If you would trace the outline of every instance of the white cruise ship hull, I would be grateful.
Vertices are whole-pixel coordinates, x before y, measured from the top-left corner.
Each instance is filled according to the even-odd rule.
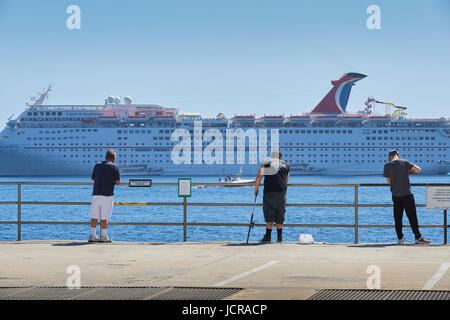
[[[107,149],[112,148],[117,152],[117,162],[120,168],[125,168],[124,163],[146,164],[149,169],[154,168],[154,172],[136,172],[135,176],[218,176],[235,175],[242,169],[242,176],[256,176],[259,164],[205,164],[174,164],[171,158],[171,152],[175,143],[166,141],[164,148],[147,143],[153,141],[152,136],[142,135],[134,135],[128,139],[127,146],[117,144],[117,129],[103,128],[89,134],[81,131],[74,137],[75,133],[67,132],[78,145],[58,145],[63,143],[52,143],[48,141],[64,141],[64,134],[51,133],[54,129],[48,134],[39,134],[43,129],[34,128],[17,130],[6,128],[0,134],[4,138],[0,139],[0,176],[90,176],[94,164],[103,159]],[[434,131],[433,145],[425,140],[414,145],[403,145],[402,142],[367,146],[363,129],[353,129],[352,134],[346,135],[345,146],[342,145],[342,137],[329,135],[280,135],[280,149],[283,154],[283,159],[292,165],[291,175],[382,175],[384,165],[387,159],[387,153],[393,148],[398,149],[401,156],[421,166],[423,175],[445,175],[450,171],[448,138],[439,131]],[[136,151],[136,143],[147,152]],[[47,141],[44,145],[40,145],[34,141]],[[421,133],[417,132],[411,135],[419,137]],[[41,136],[44,140],[32,140]],[[131,171],[125,175],[134,176]],[[59,136],[63,140],[56,140]],[[224,150],[224,163],[226,150]]]

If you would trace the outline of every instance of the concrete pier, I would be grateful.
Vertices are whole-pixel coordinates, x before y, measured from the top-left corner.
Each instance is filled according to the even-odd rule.
[[[245,289],[227,298],[232,300],[305,299],[322,289],[367,289],[367,280],[374,275],[374,270],[379,270],[380,289],[450,290],[450,246],[438,244],[425,245],[369,244],[347,244],[301,245],[297,243],[268,244],[264,245],[233,242],[142,243],[121,242],[89,244],[83,241],[21,241],[17,242],[0,242],[0,287],[31,286],[65,286],[68,277],[67,268],[74,264],[81,269],[81,286],[161,286],[214,287],[237,287]]]

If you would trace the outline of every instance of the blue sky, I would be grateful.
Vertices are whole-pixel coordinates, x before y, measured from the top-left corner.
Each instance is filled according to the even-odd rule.
[[[408,107],[408,115],[414,117],[449,117],[450,61],[450,0],[412,1],[348,0],[344,1],[254,0],[167,0],[163,1],[49,0],[32,1],[22,0],[0,0],[0,95],[0,121],[4,122],[12,114],[18,115],[23,111],[27,98],[51,83],[53,88],[48,104],[102,104],[108,95],[132,96],[136,103],[150,103],[179,108],[181,112],[198,112],[207,117],[222,112],[229,116],[236,114],[301,114],[311,110],[331,88],[330,80],[338,79],[344,72],[358,72],[369,75],[353,87],[348,106],[349,111],[361,110],[368,95]],[[66,26],[66,8],[73,3],[81,8],[81,30],[69,30]],[[381,8],[381,30],[368,30],[366,8],[373,3]],[[380,106],[377,111],[384,114],[384,108]]]

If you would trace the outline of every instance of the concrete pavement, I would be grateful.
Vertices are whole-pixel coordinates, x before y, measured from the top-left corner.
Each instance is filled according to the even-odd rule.
[[[73,264],[81,269],[81,286],[150,286],[237,287],[246,289],[226,299],[305,299],[322,289],[366,289],[369,276],[373,280],[379,270],[380,289],[425,289],[450,290],[450,246],[437,244],[428,245],[362,244],[301,245],[297,243],[270,244],[264,245],[253,244],[247,245],[235,242],[146,243],[114,242],[109,244],[59,240],[49,241],[0,242],[0,286],[65,286],[68,278],[67,268]]]

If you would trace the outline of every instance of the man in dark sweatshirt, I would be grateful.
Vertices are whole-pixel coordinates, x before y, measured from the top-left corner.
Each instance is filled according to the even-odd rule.
[[[413,193],[410,184],[409,175],[420,173],[421,169],[416,165],[405,159],[400,159],[399,154],[397,150],[393,150],[389,152],[389,162],[385,164],[383,176],[387,178],[388,185],[389,183],[392,195],[395,225],[395,229],[397,234],[399,244],[404,244],[405,242],[402,230],[403,225],[402,221],[403,217],[403,211],[405,210],[413,232],[415,236],[415,244],[427,244],[432,241],[423,238],[419,230],[415,201]]]

